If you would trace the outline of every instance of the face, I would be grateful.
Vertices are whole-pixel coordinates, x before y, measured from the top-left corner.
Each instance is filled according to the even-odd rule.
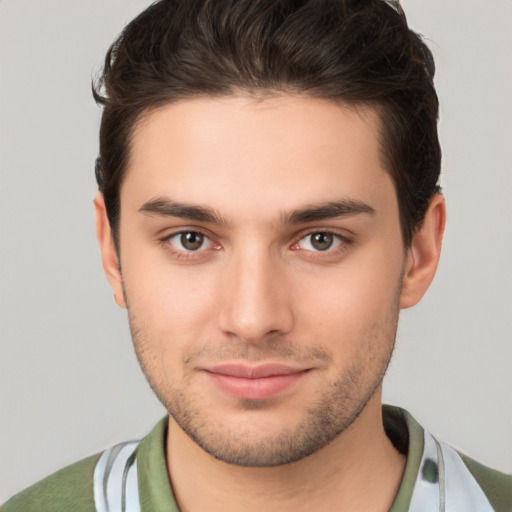
[[[221,460],[241,465],[260,466],[283,464],[309,455],[333,440],[352,423],[371,398],[377,394],[394,345],[405,259],[394,185],[381,164],[377,119],[373,111],[339,106],[321,99],[281,96],[257,101],[247,97],[205,98],[183,101],[158,109],[141,122],[134,134],[129,165],[121,190],[120,243],[121,272],[116,292],[119,302],[127,307],[137,356],[152,387],[176,423],[205,450]]]

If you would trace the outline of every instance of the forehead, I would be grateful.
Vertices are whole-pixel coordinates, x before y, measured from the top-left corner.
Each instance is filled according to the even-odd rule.
[[[128,168],[121,190],[122,204],[136,208],[153,197],[164,196],[219,208],[227,214],[238,215],[243,212],[260,216],[271,209],[291,209],[304,204],[349,198],[378,204],[386,194],[394,199],[394,188],[382,165],[379,138],[379,121],[376,113],[369,108],[347,106],[320,99],[284,95],[263,99],[237,96],[183,100],[157,109],[141,120],[133,134]]]

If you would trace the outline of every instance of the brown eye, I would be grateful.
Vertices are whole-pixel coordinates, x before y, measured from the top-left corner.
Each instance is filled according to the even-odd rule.
[[[180,236],[180,242],[182,246],[185,250],[192,251],[196,251],[202,247],[204,242],[204,237],[201,233],[195,232],[183,232]]]
[[[304,250],[312,252],[331,252],[342,245],[347,243],[345,239],[338,234],[327,231],[320,231],[318,232],[313,232],[301,238],[297,245],[298,248]]]
[[[207,235],[197,231],[179,231],[163,239],[164,245],[176,258],[193,258],[193,261],[200,260],[213,250],[217,250],[220,249],[220,245],[213,242]]]
[[[327,250],[332,247],[334,241],[334,237],[332,233],[326,233],[320,232],[309,235],[310,239],[311,246],[315,249],[319,251],[323,251]]]

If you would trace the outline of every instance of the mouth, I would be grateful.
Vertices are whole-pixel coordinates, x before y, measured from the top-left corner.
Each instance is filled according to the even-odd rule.
[[[262,364],[254,366],[243,364],[230,364],[217,365],[204,369],[205,374],[214,385],[221,391],[235,398],[249,400],[265,400],[278,395],[291,388],[306,376],[311,368],[295,368],[287,365],[272,363]]]

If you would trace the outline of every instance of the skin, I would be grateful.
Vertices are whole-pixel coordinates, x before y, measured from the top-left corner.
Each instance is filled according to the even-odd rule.
[[[128,169],[121,188],[120,249],[116,252],[101,196],[96,197],[97,229],[104,267],[119,306],[127,307],[136,354],[153,389],[170,413],[167,459],[170,479],[181,510],[259,510],[263,507],[282,510],[388,510],[398,489],[405,462],[383,432],[381,406],[381,382],[393,350],[399,309],[414,305],[427,290],[437,267],[445,218],[444,199],[436,195],[409,249],[403,247],[395,188],[381,161],[378,118],[372,110],[342,106],[314,98],[283,95],[259,100],[245,96],[191,99],[162,107],[146,116],[134,132]],[[243,389],[238,397],[219,386],[215,368],[226,363],[247,369],[267,364],[287,365],[299,374],[280,392],[255,397]]]

